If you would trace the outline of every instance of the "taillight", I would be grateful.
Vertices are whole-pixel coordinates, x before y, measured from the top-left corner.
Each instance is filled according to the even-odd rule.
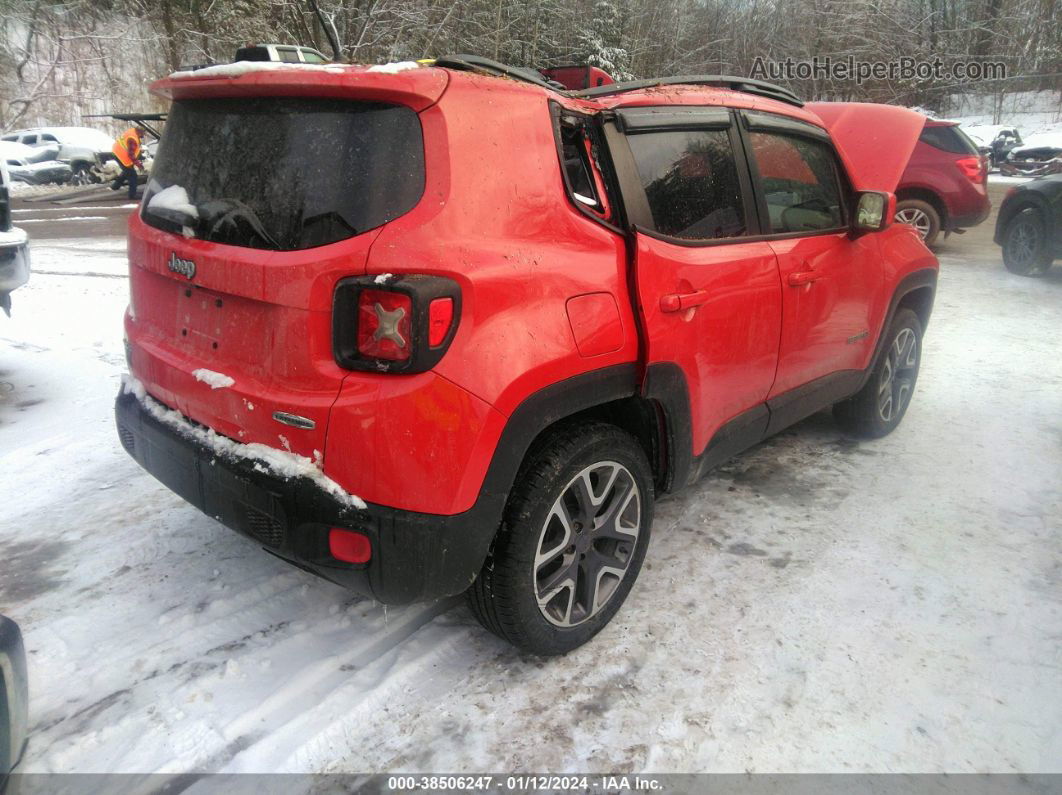
[[[455,281],[442,277],[419,275],[388,276],[351,277],[340,281],[336,288],[333,307],[333,345],[336,362],[344,368],[378,372],[415,373],[431,369],[443,356],[454,336],[460,319],[461,297],[459,286]]]
[[[983,184],[985,180],[986,170],[981,157],[977,156],[972,156],[959,159],[955,161],[957,165],[967,178],[975,184]]]
[[[409,359],[412,344],[411,333],[412,299],[408,295],[380,290],[367,289],[360,292],[358,302],[358,319],[357,323],[358,351],[365,357],[395,361]]]

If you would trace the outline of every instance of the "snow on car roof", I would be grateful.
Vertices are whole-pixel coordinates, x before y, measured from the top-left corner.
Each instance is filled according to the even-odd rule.
[[[176,71],[168,75],[172,79],[179,79],[209,77],[237,77],[254,72],[294,70],[298,72],[309,71],[317,71],[331,73],[343,73],[351,67],[341,65],[329,64],[322,65],[316,64],[289,63],[269,61],[241,61],[235,63],[212,66],[201,69]]]
[[[48,134],[57,138],[61,143],[85,146],[91,148],[101,146],[108,150],[112,140],[110,135],[98,129],[86,127],[58,126],[46,126],[16,131],[10,134]]]

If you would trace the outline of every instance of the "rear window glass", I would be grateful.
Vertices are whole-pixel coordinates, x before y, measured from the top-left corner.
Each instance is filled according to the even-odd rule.
[[[336,242],[375,228],[411,210],[419,200],[424,190],[423,140],[418,116],[411,108],[386,104],[318,99],[271,98],[229,99],[217,100],[188,100],[174,103],[160,144],[142,210],[143,220],[154,227],[200,239],[240,246],[277,250],[304,249]]]
[[[958,126],[926,126],[920,136],[921,141],[943,151],[958,154],[978,154],[979,150],[967,135],[960,130]]]
[[[745,218],[742,195],[728,133],[724,130],[676,131],[634,134],[628,138],[657,232],[674,237],[695,240],[708,240],[741,236],[746,233]]]

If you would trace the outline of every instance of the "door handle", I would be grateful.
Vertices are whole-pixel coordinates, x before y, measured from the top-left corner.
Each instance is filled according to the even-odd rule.
[[[710,292],[706,290],[699,290],[694,292],[681,294],[670,294],[662,296],[660,300],[660,308],[662,312],[670,313],[683,311],[706,303],[710,297]]]
[[[787,281],[790,286],[802,286],[813,282],[823,278],[823,274],[820,272],[809,270],[794,272],[789,273],[787,277]]]

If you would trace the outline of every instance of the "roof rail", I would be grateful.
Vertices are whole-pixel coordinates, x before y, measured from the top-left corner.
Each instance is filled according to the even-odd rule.
[[[736,76],[720,75],[694,75],[657,78],[616,83],[572,92],[574,96],[585,98],[594,98],[660,86],[675,85],[705,85],[724,88],[745,93],[755,94],[800,107],[804,104],[792,91],[783,87],[755,79]]]
[[[534,69],[507,65],[484,57],[467,54],[456,54],[437,58],[433,61],[435,66],[466,71],[484,72],[488,74],[504,76],[530,83],[549,89],[563,91],[564,87],[559,83],[547,79]]]

